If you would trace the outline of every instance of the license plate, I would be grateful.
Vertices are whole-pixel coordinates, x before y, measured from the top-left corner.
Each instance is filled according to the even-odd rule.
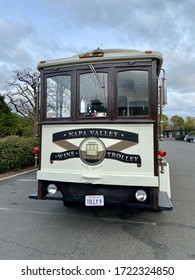
[[[104,206],[104,196],[102,195],[88,195],[90,196],[85,196],[85,206]]]

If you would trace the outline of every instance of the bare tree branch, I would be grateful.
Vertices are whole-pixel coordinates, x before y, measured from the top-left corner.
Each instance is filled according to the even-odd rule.
[[[40,79],[39,72],[36,71],[31,69],[27,69],[23,70],[19,70],[13,71],[12,81],[6,82],[7,94],[8,99],[9,97],[9,103],[16,112],[26,118],[32,120],[32,122],[36,123],[38,118],[37,114],[38,112],[37,108],[38,92],[40,83]]]

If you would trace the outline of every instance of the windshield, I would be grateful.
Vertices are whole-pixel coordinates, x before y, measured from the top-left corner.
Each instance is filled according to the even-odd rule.
[[[44,81],[44,116],[49,119],[67,119],[67,121],[80,120],[88,118],[89,119],[102,118],[102,120],[127,119],[138,117],[147,117],[151,114],[150,110],[151,90],[148,89],[151,87],[150,80],[150,72],[149,67],[142,68],[140,67],[136,69],[126,64],[118,66],[117,63],[114,68],[112,64],[100,65],[102,64],[89,64],[82,67],[72,67],[66,70],[62,69],[46,74],[46,78]]]
[[[80,114],[82,114],[86,116],[94,116],[103,117],[107,115],[107,73],[98,72],[98,73],[94,72],[96,73],[91,73],[81,74],[80,77]]]

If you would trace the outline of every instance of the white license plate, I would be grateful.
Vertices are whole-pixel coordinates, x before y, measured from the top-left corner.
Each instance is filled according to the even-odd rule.
[[[85,206],[104,206],[104,196],[102,195],[88,195],[90,196],[85,196]]]

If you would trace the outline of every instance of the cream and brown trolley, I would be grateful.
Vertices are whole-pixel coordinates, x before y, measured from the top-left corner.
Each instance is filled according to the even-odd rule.
[[[38,66],[41,76],[40,113],[40,142],[39,169],[37,173],[38,185],[38,192],[29,196],[31,198],[61,200],[67,205],[78,203],[88,206],[118,205],[158,210],[172,210],[170,184],[169,165],[164,158],[167,152],[159,149],[159,140],[162,140],[162,109],[166,103],[166,83],[165,74],[162,68],[163,57],[161,53],[154,51],[140,51],[128,49],[98,49],[68,58],[45,61],[41,61]]]

